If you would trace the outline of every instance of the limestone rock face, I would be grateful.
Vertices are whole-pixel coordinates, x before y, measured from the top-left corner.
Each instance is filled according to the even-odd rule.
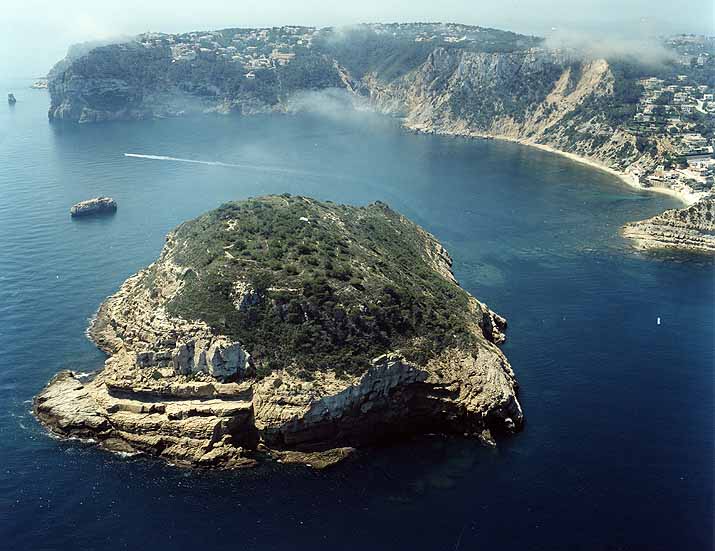
[[[665,248],[689,250],[707,253],[715,253],[715,198],[711,195],[690,206],[679,209],[672,209],[646,220],[627,224],[622,231],[623,235],[632,240],[637,248],[646,249],[660,249]]]
[[[611,168],[624,170],[635,162],[642,163],[648,161],[635,147],[635,138],[610,123],[604,113],[590,108],[594,101],[607,101],[614,93],[615,77],[607,61],[600,59],[585,59],[563,52],[537,48],[509,53],[491,53],[438,49],[430,54],[424,63],[411,72],[398,79],[386,82],[377,75],[370,75],[363,81],[373,104],[379,111],[401,115],[407,128],[421,132],[451,135],[506,138],[532,144],[542,144],[593,160]]]
[[[489,441],[492,432],[513,432],[524,422],[514,372],[496,344],[504,341],[505,320],[459,287],[452,274],[449,254],[435,238],[381,204],[359,208],[320,203],[306,198],[267,197],[211,213],[172,232],[157,262],[128,280],[102,304],[88,332],[93,341],[109,355],[103,369],[87,382],[67,370],[57,375],[35,399],[35,412],[40,421],[58,435],[96,440],[102,448],[127,453],[142,452],[180,465],[231,468],[250,466],[260,457],[271,456],[284,462],[303,462],[319,468],[349,456],[351,448],[419,432],[468,433]],[[342,262],[352,261],[353,281],[363,269],[362,283],[348,283],[340,271],[330,282],[335,295],[320,312],[309,298],[315,287],[300,288],[301,275],[269,287],[249,278],[224,251],[229,250],[212,236],[215,262],[226,263],[218,270],[226,279],[225,311],[215,326],[200,319],[206,306],[198,306],[196,320],[178,315],[175,303],[203,290],[205,259],[187,254],[206,253],[206,247],[194,231],[218,221],[217,235],[235,236],[239,222],[269,211],[284,215],[281,220],[294,220],[305,234],[288,229],[290,235],[321,235],[323,240],[333,238],[349,253]],[[392,234],[387,243],[401,249],[413,247],[404,257],[421,275],[424,291],[456,296],[464,311],[456,312],[454,331],[464,330],[463,339],[442,342],[440,333],[404,329],[404,321],[390,317],[395,327],[383,326],[379,331],[394,333],[391,341],[370,350],[384,351],[349,370],[333,369],[329,363],[305,375],[319,355],[308,354],[294,360],[270,352],[250,327],[243,333],[236,333],[231,323],[274,323],[273,342],[290,346],[281,340],[282,331],[298,326],[313,327],[320,319],[326,332],[336,323],[337,336],[364,326],[385,307],[382,285],[391,285],[393,296],[400,297],[400,286],[388,280],[390,258],[384,255],[380,241],[362,241],[383,228]],[[397,344],[420,351],[410,360]],[[304,258],[308,247],[297,242],[296,258]],[[262,322],[258,311],[263,307],[271,315]],[[341,344],[334,351],[347,354],[346,347],[359,345]],[[257,270],[261,257],[246,264]],[[372,227],[371,233],[356,233],[362,227]],[[246,243],[246,233],[231,243]],[[450,311],[434,312],[432,316],[446,316]],[[312,267],[315,262],[308,257],[304,266]],[[215,305],[217,298],[209,298],[208,308]],[[324,335],[315,342],[338,337]],[[359,342],[357,334],[346,342]],[[303,307],[301,316],[291,314]],[[296,354],[303,348],[299,339]]]

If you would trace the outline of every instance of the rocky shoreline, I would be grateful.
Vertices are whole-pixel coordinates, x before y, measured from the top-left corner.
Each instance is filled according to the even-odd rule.
[[[263,457],[322,468],[349,456],[356,447],[423,432],[469,434],[490,444],[495,433],[518,431],[524,419],[516,394],[518,385],[509,363],[496,345],[504,340],[505,320],[456,286],[448,254],[432,236],[387,210],[388,227],[399,223],[406,238],[415,239],[439,286],[447,285],[466,298],[467,312],[463,312],[472,344],[441,347],[423,361],[408,360],[400,350],[387,349],[353,375],[323,368],[310,378],[290,366],[276,366],[258,378],[261,362],[256,350],[200,320],[190,320],[171,313],[170,303],[186,291],[187,278],[198,269],[179,260],[182,238],[172,231],[158,261],[126,281],[118,292],[103,303],[89,329],[90,338],[109,356],[103,369],[89,382],[68,370],[56,375],[34,401],[34,412],[42,424],[61,437],[92,439],[102,448],[120,453],[144,453],[181,466],[232,468],[252,466]],[[346,211],[300,198],[288,201],[293,209],[305,204],[309,213],[322,213],[321,223],[332,229],[342,224]],[[256,295],[242,278],[232,284],[237,293],[233,301],[238,312],[269,299]],[[280,208],[276,199],[258,200],[266,208]],[[367,211],[374,221],[384,216],[372,207]],[[231,265],[235,261],[222,254],[221,258]],[[223,219],[229,232],[233,222]]]
[[[661,214],[646,220],[626,224],[622,230],[623,236],[632,240],[637,248],[645,250],[660,249],[677,249],[709,254],[715,254],[715,198],[709,197],[703,199],[696,203],[685,208],[668,210]]]

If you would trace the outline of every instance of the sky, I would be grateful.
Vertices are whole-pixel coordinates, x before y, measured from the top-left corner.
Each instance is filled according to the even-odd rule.
[[[265,0],[248,2],[244,0],[18,0],[0,0],[0,77],[32,77],[44,75],[54,62],[63,57],[69,44],[84,41],[136,34],[147,31],[176,32],[234,27],[276,26],[294,24],[319,26],[348,25],[363,22],[449,21],[491,27],[544,36],[557,30],[602,41],[609,35],[644,37],[657,34],[687,32],[714,34],[713,0],[383,0],[342,1],[338,0]]]

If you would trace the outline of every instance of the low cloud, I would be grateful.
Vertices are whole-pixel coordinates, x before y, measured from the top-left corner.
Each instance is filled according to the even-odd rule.
[[[333,120],[344,120],[367,117],[373,115],[365,98],[353,94],[341,88],[328,88],[323,90],[297,92],[290,97],[287,103],[289,110],[295,112],[306,112],[324,117]]]
[[[661,65],[676,60],[676,54],[655,37],[644,37],[633,34],[629,35],[620,35],[604,33],[596,34],[555,30],[546,39],[545,46],[554,49],[566,49],[588,58],[604,58],[610,60],[621,60],[635,62],[645,65]]]

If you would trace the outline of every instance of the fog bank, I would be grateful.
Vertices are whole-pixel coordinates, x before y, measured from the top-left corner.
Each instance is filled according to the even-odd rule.
[[[616,35],[641,37],[680,32],[713,33],[713,0],[687,0],[686,5],[664,0],[483,0],[477,3],[469,0],[395,0],[389,3],[375,0],[350,3],[315,0],[288,3],[284,0],[265,0],[259,4],[221,0],[205,0],[199,3],[182,0],[112,0],[108,1],[86,0],[26,0],[5,6],[0,24],[0,77],[15,76],[33,77],[43,75],[64,54],[70,44],[90,40],[104,40],[123,35],[134,35],[148,30],[170,32],[233,27],[256,27],[295,24],[318,26],[347,25],[365,22],[392,22],[429,21],[458,22],[545,36],[554,30],[573,36],[583,32],[600,37],[604,33]]]

